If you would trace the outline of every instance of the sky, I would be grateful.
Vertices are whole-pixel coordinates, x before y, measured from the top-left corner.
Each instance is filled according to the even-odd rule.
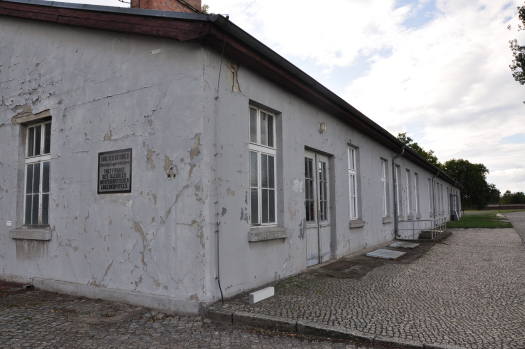
[[[433,149],[441,163],[454,158],[484,164],[490,172],[486,179],[500,190],[525,191],[525,87],[514,80],[509,68],[512,58],[508,40],[517,39],[520,44],[525,44],[525,31],[518,32],[517,7],[524,5],[523,0],[336,0],[328,2],[309,0],[203,0],[210,12],[230,15],[230,20],[297,66],[394,135],[404,131],[426,150]],[[69,2],[128,7],[117,0],[70,0]]]

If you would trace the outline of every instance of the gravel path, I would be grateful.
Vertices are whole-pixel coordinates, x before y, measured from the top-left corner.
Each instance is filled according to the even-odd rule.
[[[231,300],[226,306],[228,310],[252,312],[298,320],[308,320],[328,325],[341,326],[367,333],[429,343],[459,346],[465,348],[510,348],[525,349],[525,249],[514,229],[454,229],[452,235],[442,244],[437,245],[425,255],[410,264],[387,264],[374,270],[359,280],[339,279],[317,275],[301,274],[277,284],[275,297],[250,306],[245,297]]]
[[[521,211],[523,212],[518,212],[506,213],[504,214],[509,220],[520,237],[523,245],[525,245],[525,211]]]

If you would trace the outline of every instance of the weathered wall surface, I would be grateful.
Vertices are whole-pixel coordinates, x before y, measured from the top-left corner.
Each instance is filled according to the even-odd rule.
[[[203,117],[203,48],[199,45],[178,43],[173,41],[84,29],[2,17],[0,21],[0,139],[4,150],[0,155],[0,273],[29,279],[36,278],[52,288],[64,290],[56,280],[78,286],[71,293],[98,295],[97,290],[117,290],[124,301],[137,293],[160,297],[143,297],[145,305],[155,306],[160,298],[168,308],[193,312],[197,310],[199,301],[210,300],[210,269],[213,257],[209,232],[213,232],[214,204],[209,205],[211,176],[208,164],[213,157],[206,148],[204,139],[206,130]],[[50,225],[53,233],[50,241],[12,240],[8,230],[23,225],[24,155],[24,125],[13,125],[12,118],[24,111],[35,114],[48,109],[52,118]],[[97,153],[126,148],[133,148],[133,181],[131,194],[97,195]],[[13,227],[6,227],[6,221],[13,221]],[[169,180],[169,172],[176,175]]]
[[[329,156],[331,259],[393,239],[393,186],[391,162],[395,153],[318,108],[225,57],[219,84],[220,54],[195,44],[2,18],[0,22],[0,141],[6,150],[0,156],[0,274],[20,280],[31,280],[42,287],[64,292],[125,301],[171,310],[197,312],[201,303],[219,299],[220,293],[216,280],[218,265],[224,294],[228,296],[298,272],[306,267],[304,157],[306,148]],[[13,220],[13,227],[22,226],[24,181],[24,125],[13,125],[12,118],[23,112],[29,115],[47,112],[52,116],[51,174],[51,241],[13,240],[4,222]],[[290,230],[289,238],[250,242],[249,172],[249,103],[277,112],[277,166],[278,226]],[[133,148],[133,190],[131,194],[97,195],[97,153],[126,148]],[[420,220],[430,219],[429,195],[426,181],[434,175],[399,157],[400,177],[401,216],[406,219],[409,213],[404,210],[406,169],[419,174]],[[348,144],[357,148],[358,204],[362,227],[349,228]],[[383,221],[380,158],[388,160],[389,221]],[[326,122],[326,132],[318,132],[319,122]],[[410,191],[411,201],[415,201],[415,191]],[[437,215],[446,216],[447,207]]]
[[[222,213],[220,217],[220,263],[221,283],[227,296],[298,272],[306,268],[306,253],[304,193],[304,160],[305,148],[325,154],[330,155],[330,177],[332,189],[331,208],[332,250],[331,257],[334,258],[394,239],[393,203],[392,158],[396,153],[355,130],[350,126],[274,84],[240,64],[236,71],[237,62],[226,61],[224,66],[218,102],[209,103],[206,107],[207,111],[214,108],[218,121],[217,151],[218,163],[218,195]],[[250,229],[249,176],[249,107],[251,103],[278,112],[277,129],[278,221],[278,226],[291,230],[291,238],[254,242],[247,242]],[[364,227],[349,229],[349,212],[348,147],[349,143],[358,148],[359,219],[365,222]],[[420,220],[430,219],[427,179],[434,176],[402,157],[395,162],[401,166],[400,191],[402,207],[405,207],[405,173],[406,167],[419,175]],[[388,160],[387,174],[390,222],[383,223],[380,158]],[[220,56],[214,52],[207,51],[206,65],[210,68],[219,64]],[[217,79],[217,72],[207,68],[206,81]],[[326,123],[326,130],[323,134],[317,130],[320,122]],[[411,189],[411,202],[415,201],[415,190]],[[402,219],[407,219],[407,213],[401,209]],[[436,180],[446,186],[451,186],[442,181]],[[411,213],[416,220],[416,211]],[[213,88],[212,97],[217,93]]]

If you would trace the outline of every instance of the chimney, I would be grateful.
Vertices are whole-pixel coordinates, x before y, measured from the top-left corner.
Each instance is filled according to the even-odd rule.
[[[170,11],[192,13],[201,13],[201,0],[131,0],[131,8],[144,9],[158,10],[163,11]]]

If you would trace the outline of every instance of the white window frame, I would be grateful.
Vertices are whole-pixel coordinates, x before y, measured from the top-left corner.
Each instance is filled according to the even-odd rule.
[[[349,189],[350,211],[349,209],[350,216],[350,220],[357,220],[359,216],[358,203],[357,173],[356,153],[357,149],[353,147],[348,147],[348,169],[349,185]],[[355,190],[352,194],[352,187]]]
[[[382,197],[383,217],[387,217],[388,216],[387,197],[387,176],[386,176],[388,165],[387,160],[381,159],[381,177]]]
[[[410,215],[411,211],[411,206],[410,187],[410,172],[412,172],[408,169],[407,168],[405,172],[406,174],[406,212],[407,216]]]
[[[250,202],[250,222],[251,226],[277,226],[277,204],[278,200],[277,195],[277,165],[276,128],[276,115],[264,109],[251,105],[250,104],[249,110],[256,110],[256,121],[257,125],[256,129],[257,139],[252,142],[250,128],[248,133],[249,139],[249,147],[248,158],[251,167],[251,153],[253,152],[257,154],[257,188],[258,196],[257,201],[258,212],[257,221],[253,222],[251,201],[252,199],[251,191],[256,188],[251,185],[251,168],[249,174]],[[268,222],[264,223],[262,221],[262,190],[262,155],[272,156],[274,163],[274,171],[273,175],[274,185],[273,192],[274,190],[274,221],[270,221],[270,211],[268,214]],[[263,145],[261,139],[261,112],[265,113],[273,118],[272,132],[273,140],[272,139],[273,146]],[[251,111],[250,112],[249,127],[251,126]],[[268,206],[270,206],[270,202],[268,202]]]
[[[33,124],[27,126],[26,131],[24,155],[25,160],[24,163],[24,201],[23,208],[24,206],[23,225],[26,226],[40,226],[42,225],[49,226],[50,189],[50,178],[48,178],[48,184],[49,192],[43,192],[44,180],[44,167],[43,163],[51,161],[51,153],[44,153],[45,149],[45,125],[51,125],[51,120],[46,121]],[[39,178],[39,182],[38,195],[39,199],[38,208],[38,216],[36,224],[28,223],[26,219],[27,209],[27,195],[28,165],[33,165],[36,164],[40,164],[40,169],[38,174]],[[41,153],[38,155],[29,155],[29,137],[30,129],[38,127],[39,125],[41,127],[40,142],[40,149]],[[42,221],[43,217],[43,194],[49,194],[48,203],[48,223],[43,223]],[[36,145],[35,141],[34,145]]]
[[[429,210],[431,216],[433,213],[433,207],[432,190],[431,180],[432,179],[428,178],[428,186],[429,204]]]
[[[400,215],[401,209],[400,204],[401,202],[399,192],[399,183],[400,171],[400,167],[399,165],[395,165],[395,170],[394,172],[395,176],[395,180],[396,200],[396,208],[397,212],[394,213],[399,217]]]
[[[440,184],[441,200],[441,209],[443,215],[445,212],[444,195],[443,188],[443,184]]]
[[[419,214],[420,214],[419,201],[419,177],[418,173],[414,172],[414,186],[415,196],[415,200],[414,204],[416,213]]]

